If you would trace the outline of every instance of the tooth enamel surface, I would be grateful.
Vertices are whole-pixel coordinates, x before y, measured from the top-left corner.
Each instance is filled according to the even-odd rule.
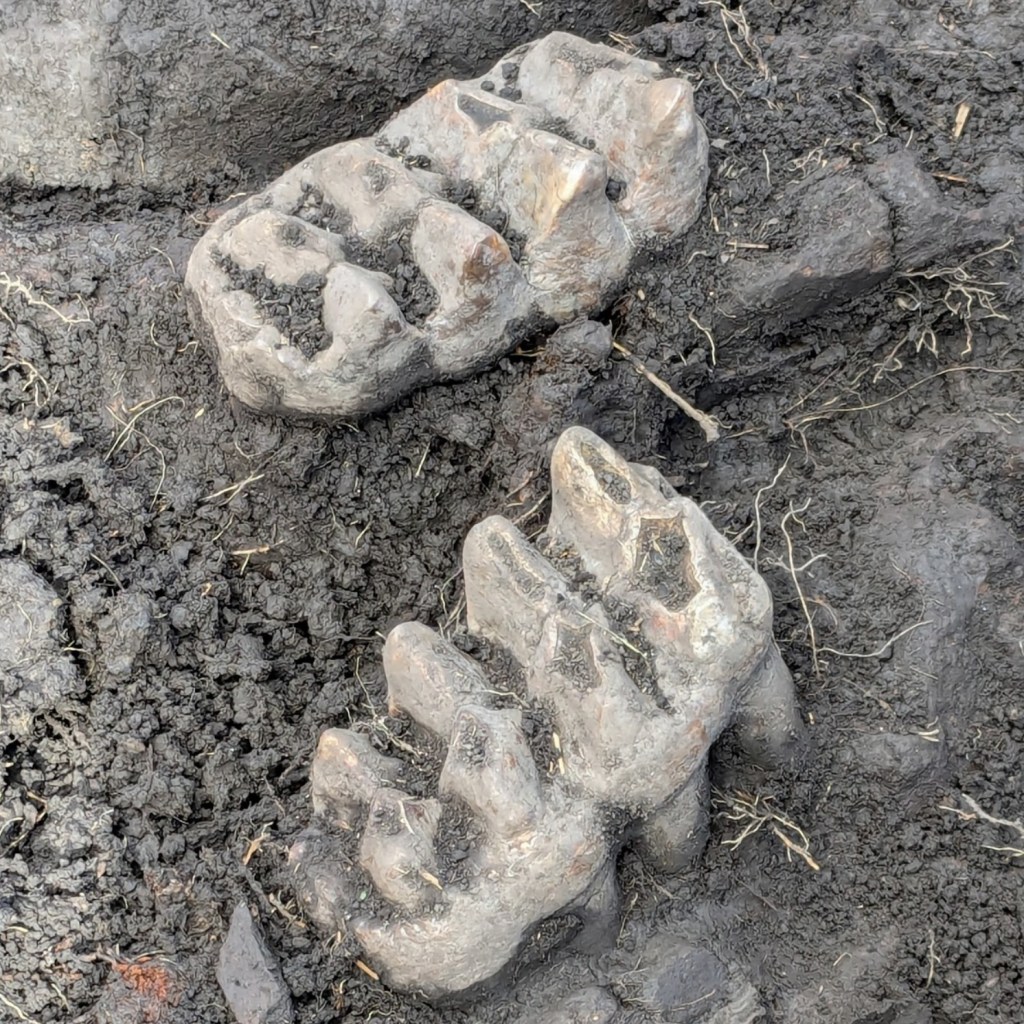
[[[700,211],[707,174],[707,139],[693,108],[691,87],[653,64],[563,33],[555,33],[509,56],[520,63],[516,82],[501,89],[505,59],[476,81],[443,81],[395,116],[375,139],[355,139],[315,153],[218,220],[196,246],[185,277],[190,311],[199,331],[212,342],[225,383],[234,395],[257,410],[286,415],[351,418],[383,410],[412,390],[433,382],[463,379],[492,365],[543,322],[567,323],[605,308],[620,288],[637,252],[665,245],[685,231]],[[290,304],[265,301],[283,288],[314,288],[323,279],[320,336],[300,346],[286,314],[269,315],[267,308],[288,309]],[[438,297],[431,307],[428,294],[400,285],[388,274],[395,259],[412,264]],[[449,198],[468,187],[472,193],[463,210]]]
[[[244,269],[253,270],[262,266],[268,276],[279,284],[295,286],[307,273],[325,275],[333,265],[344,258],[345,254],[339,239],[308,224],[299,218],[285,215],[273,210],[263,210],[242,221],[225,234],[225,244],[231,252],[236,263]]]
[[[439,891],[431,880],[436,880],[438,869],[434,852],[434,839],[442,808],[436,800],[416,801],[397,789],[380,788],[373,794],[360,847],[360,865],[372,878],[378,891],[386,899],[410,913],[424,909],[424,905],[431,902]]]
[[[403,765],[399,761],[383,756],[372,748],[366,738],[349,730],[328,729],[321,735],[311,773],[312,802],[316,813],[332,819],[342,828],[353,828],[360,808],[368,803],[381,787],[394,784],[401,777]]]
[[[503,974],[544,924],[555,930],[568,919],[595,930],[583,937],[589,943],[613,943],[618,930],[614,865],[627,841],[653,871],[686,871],[702,850],[708,817],[707,763],[710,747],[728,727],[754,756],[771,764],[792,762],[803,732],[790,678],[771,636],[771,603],[766,586],[698,509],[649,467],[631,465],[590,431],[575,427],[560,436],[552,457],[552,514],[540,548],[503,517],[493,516],[473,527],[464,544],[463,564],[470,649],[482,652],[476,661],[422,623],[406,623],[393,630],[383,648],[389,710],[409,719],[396,746],[400,755],[433,749],[429,771],[420,752],[410,777],[420,779],[415,799],[398,757],[386,757],[356,732],[326,730],[311,769],[314,808],[323,819],[348,826],[350,841],[332,859],[305,834],[291,853],[297,893],[313,919],[352,935],[362,956],[388,985],[442,999],[469,993]],[[355,843],[362,875],[324,865],[351,864]],[[377,902],[363,903],[369,887]]]

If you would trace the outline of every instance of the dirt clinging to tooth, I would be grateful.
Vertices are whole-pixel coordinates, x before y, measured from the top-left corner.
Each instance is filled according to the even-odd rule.
[[[694,100],[712,141],[708,200],[700,219],[674,250],[645,257],[604,319],[652,374],[722,423],[722,438],[710,447],[690,418],[624,361],[551,358],[540,331],[530,347],[470,381],[417,391],[380,415],[332,428],[257,416],[229,400],[186,312],[181,279],[193,244],[215,217],[309,152],[339,139],[304,113],[253,140],[255,155],[149,189],[0,187],[0,557],[23,560],[59,600],[57,649],[78,671],[0,755],[0,992],[31,1021],[136,1021],[140,959],[158,949],[184,983],[153,1019],[179,1024],[225,1024],[232,1019],[215,979],[216,959],[235,905],[244,900],[261,922],[301,1023],[376,1018],[430,1024],[546,1019],[549,983],[563,992],[595,982],[624,995],[617,1020],[657,1020],[638,987],[660,969],[647,940],[661,929],[709,951],[756,991],[756,1013],[783,1023],[1017,1024],[1024,1018],[1019,834],[1024,795],[1020,765],[1024,732],[1024,581],[1020,568],[1024,281],[1015,257],[1024,223],[1024,152],[1018,97],[1024,30],[1016,4],[875,0],[724,4],[653,0],[643,10],[655,24],[631,42],[700,85]],[[532,536],[545,524],[549,443],[570,423],[589,425],[629,460],[654,466],[696,502],[764,575],[775,600],[775,631],[811,735],[807,761],[794,776],[754,773],[725,741],[712,755],[712,782],[723,791],[767,795],[808,833],[820,871],[814,872],[766,827],[731,847],[741,827],[718,818],[696,871],[673,878],[651,873],[630,850],[621,857],[622,915],[599,955],[549,953],[546,964],[465,1011],[394,994],[357,967],[354,943],[335,949],[295,902],[286,851],[311,824],[308,766],[323,727],[382,724],[412,746],[418,741],[382,716],[381,637],[399,621],[451,624],[457,643],[479,653],[479,642],[459,632],[461,542],[474,522],[502,512]],[[369,49],[362,84],[351,91],[322,77],[326,110],[367,102],[345,131],[358,136],[428,83],[410,78],[379,89]],[[928,251],[947,277],[909,279],[850,261],[859,237],[848,225],[869,227],[877,252]],[[1000,316],[956,315],[943,300],[962,260],[1012,238],[1012,246],[970,266]],[[278,3],[277,31],[299,74],[337,34]],[[226,48],[200,31],[204,44],[237,70],[234,103],[277,103],[262,87],[275,77],[246,46]],[[471,817],[446,806],[442,869],[452,886],[476,839]],[[456,78],[487,66],[497,51],[464,27]],[[228,4],[211,30],[230,44],[249,32],[254,12]],[[125,51],[123,109],[134,118],[130,86],[141,56]],[[135,140],[124,130],[101,146],[120,146],[138,167]],[[562,5],[584,30],[594,4]],[[610,609],[618,633],[637,645],[625,615]],[[739,291],[755,305],[744,314],[729,304]],[[629,666],[643,686],[643,657]],[[529,32],[530,10],[512,4]]]

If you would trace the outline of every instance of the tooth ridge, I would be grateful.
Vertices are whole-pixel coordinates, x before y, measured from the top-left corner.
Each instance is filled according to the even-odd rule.
[[[559,32],[529,45],[520,57],[520,81],[503,96],[483,89],[485,81],[501,80],[501,64],[478,80],[441,83],[395,116],[376,138],[345,142],[312,155],[217,221],[195,247],[185,276],[190,312],[199,332],[213,339],[221,375],[232,394],[257,410],[284,415],[349,418],[380,411],[420,385],[468,377],[493,364],[543,323],[564,324],[603,308],[620,287],[636,252],[669,242],[689,226],[701,206],[707,171],[707,139],[698,119],[688,114],[692,95],[687,84],[658,85],[658,66]],[[264,267],[278,286],[320,276],[336,283],[325,290],[321,329],[296,338],[284,313],[268,317],[248,292],[243,276]],[[395,239],[401,247],[416,234],[412,264],[442,296],[435,307],[384,302],[387,291],[400,298],[406,285],[379,273],[393,267]],[[501,228],[482,230],[475,249],[458,249],[470,237],[470,215],[453,201],[463,179],[475,189],[480,219]],[[454,238],[462,263],[449,267],[444,256]],[[553,68],[561,89],[544,84]]]
[[[350,905],[352,886],[324,884],[315,863],[308,869],[321,883],[316,919],[334,921],[351,914],[351,932],[386,983],[434,998],[457,996],[499,975],[544,920],[572,914],[585,921],[594,907],[614,904],[613,862],[623,843],[633,838],[639,855],[655,870],[684,871],[701,849],[708,816],[706,763],[710,747],[730,724],[755,755],[792,759],[801,731],[790,678],[771,637],[770,607],[741,596],[764,585],[688,499],[667,497],[653,470],[629,466],[599,437],[576,427],[559,438],[552,461],[553,505],[548,534],[560,533],[585,555],[595,542],[612,561],[607,578],[588,583],[568,566],[555,567],[506,520],[495,516],[473,527],[465,544],[464,565],[470,631],[491,639],[466,686],[464,655],[425,626],[410,622],[394,629],[383,652],[390,697],[397,710],[420,699],[417,716],[448,742],[436,783],[437,800],[417,801],[395,792],[392,780],[360,773],[361,761],[353,754],[355,781],[340,779],[341,798],[363,797],[370,808],[362,859],[400,914],[376,918]],[[691,549],[682,553],[662,548],[667,565],[685,556],[697,567],[685,605],[654,592],[660,576],[637,571],[636,554],[649,558],[681,522]],[[623,507],[592,479],[595,462],[629,476],[630,499]],[[479,837],[463,851],[459,869],[440,852],[479,829]],[[512,651],[517,671],[494,677],[496,665],[495,644]],[[422,804],[432,809],[428,827],[401,817]],[[631,631],[634,615],[646,631],[646,649]],[[298,844],[292,859],[302,881],[303,847]],[[313,780],[330,778],[314,761]],[[653,689],[644,689],[644,671],[650,672]],[[566,581],[577,580],[584,596]]]

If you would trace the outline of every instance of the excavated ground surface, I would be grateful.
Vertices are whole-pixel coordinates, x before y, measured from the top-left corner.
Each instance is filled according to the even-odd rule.
[[[610,318],[618,341],[725,425],[715,445],[627,362],[556,358],[538,342],[474,381],[416,392],[385,415],[329,428],[260,418],[231,403],[187,320],[181,280],[192,243],[236,192],[260,190],[267,180],[215,178],[175,195],[6,192],[0,230],[0,272],[26,283],[61,315],[1,283],[0,555],[23,557],[62,599],[66,647],[81,673],[78,692],[40,708],[30,735],[9,737],[0,757],[0,1019],[227,1022],[213,967],[235,903],[243,899],[258,914],[295,1002],[296,1020],[506,1021],[542,998],[543,988],[595,979],[612,987],[631,1020],[658,1020],[645,985],[644,940],[655,925],[686,936],[757,987],[770,1021],[1008,1023],[1024,1020],[1024,834],[983,820],[1024,817],[1024,570],[1019,559],[1024,501],[1023,284],[1010,247],[970,265],[972,286],[991,292],[987,319],[976,295],[969,329],[943,302],[966,309],[953,275],[893,279],[782,333],[752,330],[712,349],[698,326],[723,264],[785,248],[797,226],[791,182],[905,148],[951,201],[971,208],[1001,202],[1012,239],[1024,229],[1024,150],[1019,97],[1024,31],[1013,1],[683,3],[671,28],[649,30],[642,43],[698,83],[697,105],[713,141],[708,207],[682,246],[636,271]],[[547,520],[544,479],[549,442],[567,422],[586,423],[634,460],[652,463],[695,499],[766,575],[776,599],[776,629],[812,738],[799,778],[758,777],[724,747],[711,767],[722,800],[755,795],[783,816],[732,847],[748,821],[719,816],[697,873],[681,879],[654,878],[627,850],[621,865],[625,922],[614,950],[563,962],[471,1011],[429,1008],[387,992],[296,914],[284,855],[309,820],[307,768],[321,728],[357,723],[400,757],[404,724],[387,718],[380,667],[382,635],[405,618],[464,630],[458,556],[465,531],[485,514],[503,512],[532,534]],[[793,842],[803,828],[816,869],[781,842],[772,823]],[[960,104],[971,108],[955,139]]]

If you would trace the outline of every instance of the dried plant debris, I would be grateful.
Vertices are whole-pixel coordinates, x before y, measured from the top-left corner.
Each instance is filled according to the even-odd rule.
[[[332,933],[342,932],[361,950],[357,955],[392,986],[438,998],[466,992],[501,974],[542,933],[554,943],[608,938],[618,931],[615,856],[629,840],[655,870],[682,871],[702,848],[708,813],[707,757],[710,745],[731,725],[752,755],[764,762],[790,761],[803,736],[791,681],[771,635],[772,601],[766,585],[691,501],[678,495],[653,469],[629,464],[597,436],[578,426],[561,435],[552,457],[552,510],[547,532],[538,548],[501,516],[487,519],[469,531],[463,557],[469,631],[508,656],[475,661],[429,627],[412,621],[392,629],[383,650],[390,714],[409,716],[425,743],[442,751],[431,796],[410,796],[408,762],[378,751],[361,732],[329,728],[321,738],[311,771],[313,805],[320,821],[290,851],[298,892],[310,916]]]
[[[194,249],[186,278],[193,318],[213,342],[228,390],[250,406],[267,412],[334,418],[377,412],[422,384],[467,377],[492,364],[531,332],[598,311],[614,296],[638,250],[661,247],[686,230],[701,209],[707,175],[707,139],[694,110],[691,85],[652,63],[560,32],[516,50],[479,80],[442,82],[393,118],[376,138],[351,141],[317,152],[216,222]]]

